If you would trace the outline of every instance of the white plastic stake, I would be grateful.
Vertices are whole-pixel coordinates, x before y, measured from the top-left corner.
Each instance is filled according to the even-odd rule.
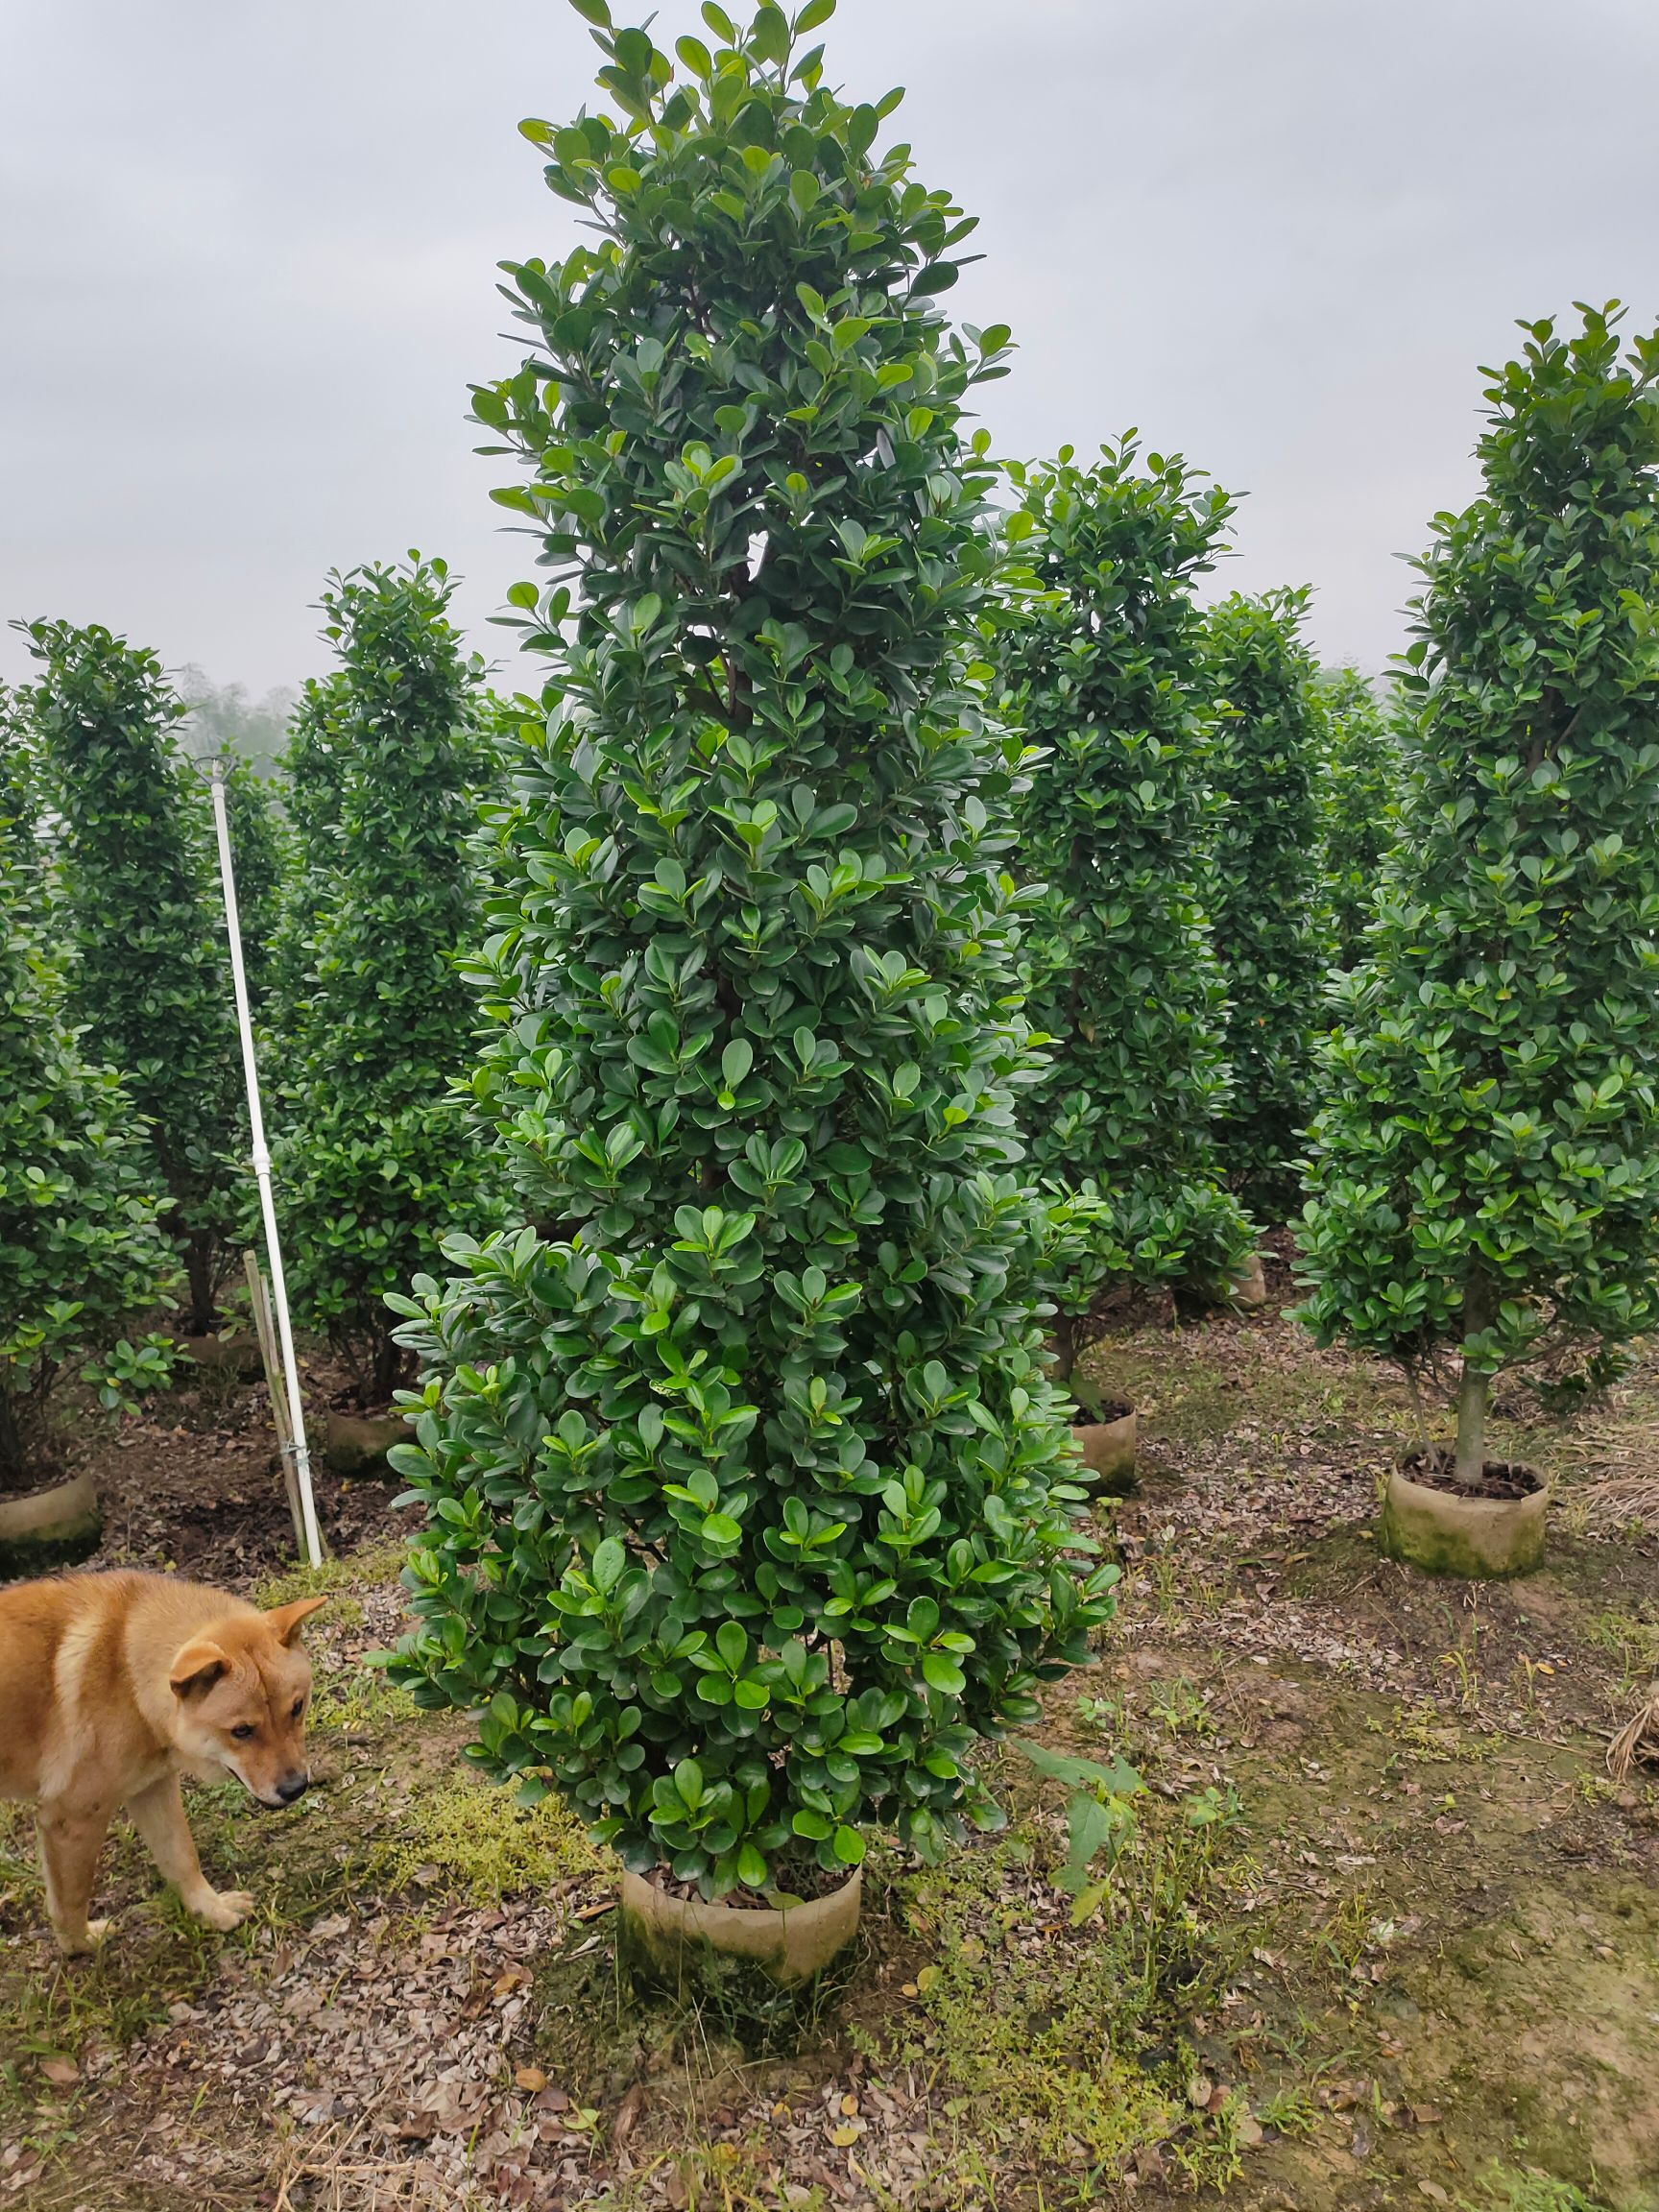
[[[251,1162],[258,1188],[286,1390],[295,1464],[309,1564],[314,1568],[323,1565],[301,1390],[272,1185],[271,1158],[265,1139],[252,1026],[247,991],[225,790],[223,759],[216,757],[204,764],[210,784],[251,1126]]]

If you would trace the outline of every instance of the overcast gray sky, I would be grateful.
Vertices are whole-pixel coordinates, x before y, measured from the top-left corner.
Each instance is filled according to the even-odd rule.
[[[951,297],[967,320],[1011,322],[1022,352],[985,402],[999,450],[1031,455],[1135,425],[1247,495],[1227,583],[1311,582],[1321,652],[1378,667],[1401,640],[1400,610],[1430,515],[1471,496],[1480,363],[1508,352],[1513,321],[1619,295],[1649,325],[1659,319],[1659,8],[1650,0],[844,0],[826,36],[833,77],[866,98],[902,82],[910,94],[893,126],[916,145],[921,174],[980,215],[984,260]],[[486,622],[522,565],[485,494],[504,465],[473,457],[465,389],[510,363],[495,261],[563,252],[574,234],[515,123],[574,112],[601,58],[560,0],[0,0],[0,614],[96,619],[255,692],[325,666],[311,606],[326,569],[421,545],[465,574],[461,617],[492,658],[511,648]],[[662,0],[659,43],[697,25],[694,0]],[[27,665],[17,638],[1,632],[0,675]]]

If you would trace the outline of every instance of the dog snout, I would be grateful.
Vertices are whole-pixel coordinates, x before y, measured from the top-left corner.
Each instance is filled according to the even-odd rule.
[[[303,1795],[309,1785],[310,1775],[304,1771],[297,1771],[284,1777],[276,1786],[276,1793],[282,1806],[291,1805]]]

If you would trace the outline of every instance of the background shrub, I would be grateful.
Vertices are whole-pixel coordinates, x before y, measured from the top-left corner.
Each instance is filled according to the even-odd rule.
[[[1399,740],[1374,685],[1357,669],[1346,666],[1322,681],[1317,691],[1326,744],[1319,785],[1323,820],[1324,933],[1337,966],[1351,970],[1362,953],[1364,930],[1374,911],[1382,859],[1393,843],[1403,767]]]
[[[478,752],[472,710],[480,672],[445,615],[452,589],[443,563],[413,559],[407,567],[366,566],[331,579],[322,602],[342,664],[337,683],[308,686],[290,757],[298,868],[289,898],[291,941],[278,967],[286,998],[274,1009],[278,1137],[272,1148],[292,1251],[288,1265],[297,1316],[325,1333],[350,1363],[363,1403],[385,1404],[403,1365],[384,1294],[436,1261],[439,1234],[453,1223],[487,1220],[489,1169],[449,1085],[466,1061],[476,1010],[455,958],[476,932],[474,878],[465,848]]]
[[[245,973],[252,1010],[256,1018],[262,1013],[276,969],[276,945],[286,868],[287,842],[284,825],[276,809],[272,787],[248,761],[228,758],[225,768],[226,804],[234,867]]]
[[[1210,611],[1205,627],[1209,683],[1218,717],[1214,774],[1222,804],[1214,815],[1212,920],[1228,996],[1227,1051],[1235,1088],[1222,1126],[1224,1152],[1234,1185],[1251,1208],[1268,1220],[1284,1220],[1297,1196],[1296,1164],[1310,1113],[1312,1043],[1319,1024],[1326,952],[1318,921],[1320,830],[1316,796],[1322,735],[1313,688],[1315,666],[1299,632],[1310,593],[1284,589],[1253,599],[1235,592]]]
[[[63,964],[47,945],[48,887],[46,850],[38,836],[31,750],[0,703],[0,1492],[31,1488],[52,1466],[46,1417],[49,1393],[66,1365],[107,1351],[124,1322],[157,1299],[177,1262],[156,1221],[160,1199],[150,1179],[154,1165],[129,1100],[112,1071],[88,1061],[66,1016]]]
[[[1400,841],[1388,863],[1367,955],[1342,988],[1342,1022],[1326,1053],[1327,1100],[1316,1123],[1304,1248],[1313,1286],[1304,1314],[1322,1341],[1341,1334],[1434,1380],[1448,1360],[1460,1361],[1457,1472],[1479,1479],[1491,1376],[1523,1360],[1592,1382],[1609,1374],[1616,1347],[1659,1321],[1659,1116],[1650,1042],[1659,1030],[1659,673],[1654,648],[1659,576],[1659,337],[1639,338],[1623,360],[1613,313],[1584,310],[1582,329],[1564,338],[1550,321],[1527,325],[1524,356],[1488,374],[1490,413],[1478,449],[1486,489],[1465,512],[1437,518],[1404,683],[1414,719]]]
[[[1211,1289],[1228,1281],[1250,1252],[1255,1232],[1223,1182],[1214,1125],[1229,1094],[1224,1054],[1225,991],[1201,902],[1207,825],[1209,732],[1193,580],[1210,569],[1233,503],[1175,457],[1147,456],[1128,438],[1081,468],[1066,448],[1057,464],[1012,470],[1021,504],[1008,528],[1025,570],[997,653],[1010,706],[1028,740],[1047,752],[1017,805],[1022,872],[1046,889],[1025,942],[1032,978],[1027,1015],[1052,1041],[1053,1071],[1026,1098],[1022,1118],[1034,1168],[1068,1185],[1092,1177],[1107,1204],[1090,1241],[1091,1262],[1058,1291],[1062,1308],[1086,1302],[1103,1276],[1116,1271],[1143,1284],[1190,1281]]]
[[[200,1334],[214,1326],[216,1291],[231,1262],[239,1157],[247,1146],[246,1113],[206,788],[180,753],[176,733],[185,711],[155,655],[94,626],[40,621],[22,627],[41,672],[23,696],[39,742],[51,807],[61,900],[54,917],[65,941],[66,1018],[84,1029],[88,1053],[117,1070],[137,1112],[143,1116],[169,1203],[165,1218],[182,1258],[188,1287],[188,1327]]]

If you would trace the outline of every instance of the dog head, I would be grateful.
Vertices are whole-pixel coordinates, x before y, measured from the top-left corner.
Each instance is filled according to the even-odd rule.
[[[263,1805],[275,1810],[295,1803],[309,1784],[303,1732],[310,1699],[311,1669],[299,1636],[301,1623],[327,1600],[312,1597],[258,1614],[228,1616],[186,1643],[174,1657],[168,1677],[174,1696],[175,1743],[193,1771],[204,1779],[228,1770]]]

